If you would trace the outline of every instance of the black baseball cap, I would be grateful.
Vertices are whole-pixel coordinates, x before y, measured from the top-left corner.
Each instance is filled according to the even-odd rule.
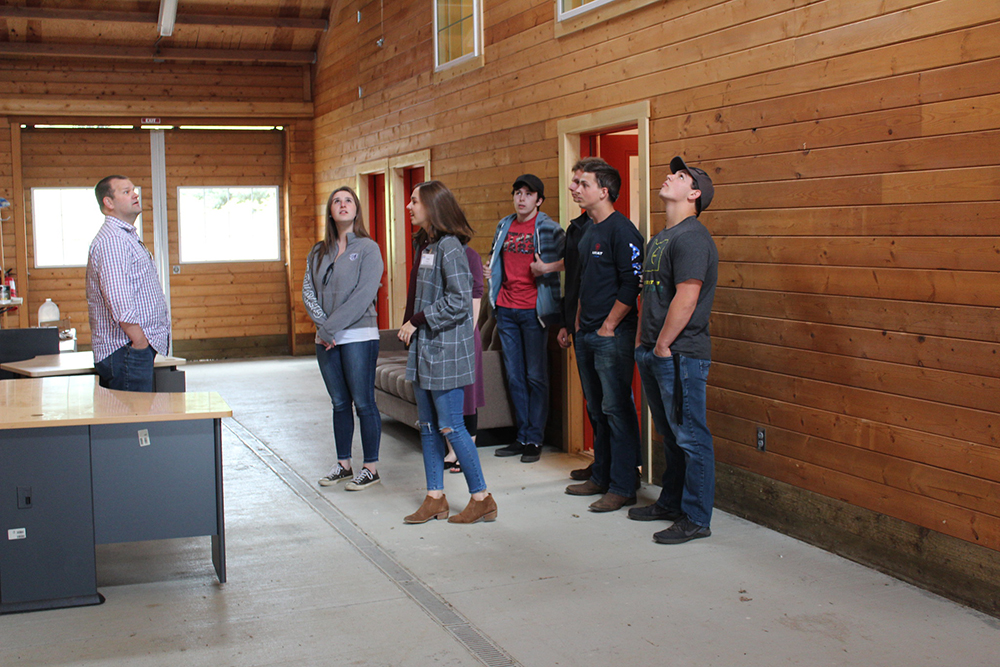
[[[532,174],[525,174],[518,177],[515,181],[513,185],[512,193],[521,187],[525,187],[531,192],[537,193],[540,198],[544,199],[544,184],[538,177]]]
[[[685,170],[691,175],[695,188],[701,191],[701,195],[696,201],[696,211],[699,214],[710,205],[714,195],[714,187],[711,179],[706,172],[699,168],[687,166],[684,161],[680,156],[676,156],[671,160],[670,165],[671,173],[677,173],[678,171]]]

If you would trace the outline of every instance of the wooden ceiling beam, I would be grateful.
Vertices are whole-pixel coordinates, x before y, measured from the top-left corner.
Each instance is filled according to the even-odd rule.
[[[312,64],[316,61],[316,52],[296,51],[221,49],[180,48],[164,47],[127,47],[55,44],[16,42],[0,42],[0,56],[36,56],[98,58],[145,60],[219,61]]]
[[[0,18],[94,22],[132,23],[157,25],[158,20],[157,13],[91,10],[58,9],[14,6],[0,6]],[[272,29],[279,28],[324,31],[328,30],[328,21],[324,19],[285,17],[267,17],[193,14],[178,14],[175,25],[223,26]]]

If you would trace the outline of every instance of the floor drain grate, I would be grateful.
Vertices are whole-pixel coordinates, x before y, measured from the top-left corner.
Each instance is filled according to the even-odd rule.
[[[474,655],[489,667],[510,667],[516,664],[486,637],[473,627],[467,624],[447,627],[457,639]]]

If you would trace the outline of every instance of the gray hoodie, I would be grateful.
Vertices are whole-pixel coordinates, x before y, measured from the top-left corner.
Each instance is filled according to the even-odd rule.
[[[375,301],[384,269],[384,265],[378,245],[369,238],[361,238],[352,233],[348,233],[345,251],[335,258],[336,246],[320,257],[321,244],[317,243],[309,253],[303,283],[302,298],[309,314],[316,326],[318,339],[329,342],[334,341],[337,334],[346,329],[378,328]]]

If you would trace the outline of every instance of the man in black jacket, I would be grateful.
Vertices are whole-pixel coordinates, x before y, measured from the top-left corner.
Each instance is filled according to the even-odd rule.
[[[634,345],[637,322],[636,303],[641,284],[643,239],[631,221],[613,208],[622,182],[617,170],[599,158],[584,158],[573,167],[574,200],[584,209],[591,222],[579,244],[579,297],[574,320],[576,357],[588,413],[594,432],[594,462],[590,478],[582,483],[567,486],[566,494],[586,496],[604,494],[590,506],[591,511],[607,513],[635,503],[635,473],[640,433],[631,385],[634,369]]]

